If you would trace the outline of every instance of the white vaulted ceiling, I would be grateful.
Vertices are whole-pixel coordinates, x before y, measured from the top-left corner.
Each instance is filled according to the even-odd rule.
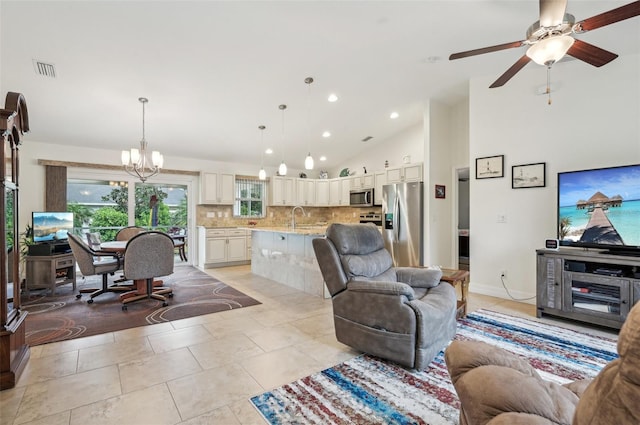
[[[479,76],[498,77],[525,53],[522,47],[449,62],[451,53],[525,39],[525,31],[538,17],[538,0],[400,1],[9,1],[1,0],[0,89],[25,94],[33,127],[29,139],[49,143],[126,149],[136,145],[141,136],[141,108],[137,97],[147,97],[146,136],[151,148],[161,150],[164,155],[259,164],[259,125],[265,124],[264,141],[276,151],[265,163],[276,167],[282,156],[282,123],[278,104],[286,103],[284,143],[287,161],[291,168],[302,168],[308,144],[315,158],[326,155],[325,169],[421,121],[424,101],[431,98],[453,105],[465,97],[468,79]],[[581,39],[621,55],[640,52],[640,18],[635,18],[582,34]],[[569,0],[568,10],[578,21],[630,2]],[[513,78],[530,79],[532,91],[521,95],[528,96],[547,80],[544,68],[539,67],[537,72],[521,72]],[[34,59],[55,65],[56,78],[39,76],[34,69]],[[314,76],[309,106],[304,78]],[[326,100],[329,93],[337,93],[339,101],[331,104]],[[401,114],[397,120],[388,119],[392,110]],[[325,129],[333,134],[329,139],[320,136]],[[367,136],[374,137],[368,144],[360,141]],[[538,66],[530,62],[526,69],[533,70]],[[605,82],[606,66],[600,69]]]

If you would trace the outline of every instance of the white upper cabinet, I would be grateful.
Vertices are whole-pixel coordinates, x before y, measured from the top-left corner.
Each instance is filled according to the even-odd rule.
[[[410,182],[417,182],[423,180],[423,170],[422,163],[417,163],[415,164],[408,164],[401,167],[389,168],[386,169],[386,183],[389,184],[393,183]]]
[[[330,206],[330,181],[326,179],[320,179],[316,181],[316,193],[315,206]]]
[[[374,180],[375,184],[374,189],[374,205],[382,205],[383,186],[387,183],[386,179],[387,175],[386,171],[379,171],[374,174]]]
[[[270,206],[294,206],[296,202],[296,193],[295,188],[296,178],[288,177],[273,176],[270,180]]]
[[[200,204],[207,204],[233,205],[235,199],[234,195],[235,191],[235,178],[234,174],[210,172],[200,172]]]
[[[297,178],[296,181],[297,201],[296,204],[303,206],[314,206],[316,202],[316,179],[301,178]]]
[[[351,177],[351,189],[367,189],[374,188],[375,183],[373,174],[363,174],[365,175],[355,176]]]
[[[329,198],[329,206],[349,206],[349,194],[351,187],[351,177],[345,178],[335,178],[329,180],[330,189]]]

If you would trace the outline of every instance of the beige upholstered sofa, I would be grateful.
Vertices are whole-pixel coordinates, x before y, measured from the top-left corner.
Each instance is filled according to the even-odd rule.
[[[529,363],[508,352],[488,344],[476,341],[455,341],[445,350],[445,359],[453,382],[461,402],[460,425],[549,425],[553,424],[580,425],[640,425],[640,302],[632,308],[619,334],[618,347],[619,358],[611,362],[592,380],[583,380],[561,385],[543,380]]]

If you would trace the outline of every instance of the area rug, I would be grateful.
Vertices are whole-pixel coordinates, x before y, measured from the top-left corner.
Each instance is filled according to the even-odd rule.
[[[164,285],[173,288],[173,297],[168,299],[168,307],[162,307],[162,301],[147,299],[129,304],[124,312],[119,297],[120,293],[106,293],[95,297],[93,304],[87,304],[88,294],[84,294],[81,299],[76,299],[77,290],[73,291],[71,284],[60,286],[56,289],[56,295],[52,296],[48,290],[33,291],[28,295],[23,295],[22,306],[28,313],[26,320],[26,343],[32,346],[146,325],[159,323],[260,304],[254,299],[201,271],[191,266],[175,266],[173,275],[162,277]],[[85,287],[101,288],[101,276],[91,276],[84,279],[77,277],[78,289]]]
[[[415,424],[448,425],[459,424],[459,402],[444,361],[444,355],[442,351],[427,369],[421,372],[407,370],[393,363],[367,355],[362,355],[333,367],[254,397],[250,400],[269,424]],[[615,340],[590,335],[526,319],[480,309],[459,321],[456,340],[480,340],[503,348],[528,360],[544,378],[559,383],[595,376],[605,364],[617,357]]]

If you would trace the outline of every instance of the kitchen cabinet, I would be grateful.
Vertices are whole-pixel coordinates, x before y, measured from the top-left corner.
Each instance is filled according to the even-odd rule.
[[[296,184],[297,200],[296,205],[307,206],[315,206],[316,200],[316,188],[317,184],[315,179],[301,178],[296,179]]]
[[[250,232],[244,229],[226,228],[209,228],[199,227],[199,258],[198,265],[203,268],[216,267],[230,265],[244,264],[249,262],[251,258],[251,236]]]
[[[374,183],[375,181],[374,190],[374,205],[382,205],[383,199],[382,201],[383,195],[383,186],[387,184],[386,171],[379,171],[374,174]]]
[[[351,189],[367,189],[374,188],[374,184],[375,184],[374,180],[375,178],[373,174],[366,174],[358,176],[351,176]]]
[[[316,181],[316,195],[315,206],[330,206],[330,181],[326,179],[320,179]]]
[[[296,202],[295,178],[275,176],[270,179],[270,206],[294,206]]]
[[[200,172],[200,204],[233,205],[235,200],[235,177],[233,174],[212,172]]]
[[[330,191],[329,202],[331,206],[349,206],[349,194],[351,187],[351,178],[347,177],[345,178],[335,178],[330,180]]]
[[[416,164],[408,164],[401,167],[389,168],[386,169],[386,183],[389,184],[393,183],[412,182],[418,182],[423,180],[423,174],[422,163],[418,163]]]

